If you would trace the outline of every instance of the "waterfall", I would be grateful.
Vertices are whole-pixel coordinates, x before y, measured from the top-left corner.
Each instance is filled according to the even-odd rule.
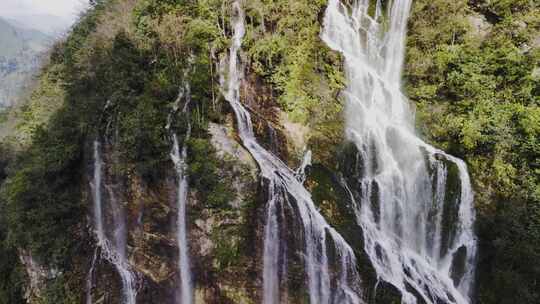
[[[94,276],[94,270],[98,255],[98,247],[96,247],[94,251],[94,252],[90,267],[86,280],[86,299],[85,303],[88,304],[92,304],[92,292]]]
[[[136,278],[129,265],[126,252],[127,246],[126,239],[127,235],[124,210],[115,198],[113,189],[108,185],[104,185],[102,180],[103,162],[101,158],[100,147],[100,142],[94,141],[94,172],[93,181],[91,185],[93,189],[94,215],[94,226],[98,244],[101,249],[101,253],[102,257],[114,265],[120,276],[123,288],[123,304],[135,304],[137,292],[135,288]],[[112,214],[112,242],[107,236],[105,229],[105,219],[102,198],[102,188],[107,188],[109,196],[109,210]]]
[[[190,264],[189,250],[187,238],[186,210],[189,188],[187,170],[187,158],[188,154],[187,147],[187,142],[190,138],[191,134],[191,124],[188,116],[188,128],[185,136],[183,145],[181,150],[180,148],[177,135],[173,133],[173,149],[171,153],[171,158],[174,162],[178,180],[177,193],[177,241],[179,250],[178,254],[179,258],[178,264],[180,277],[180,293],[179,304],[190,304],[193,302],[192,285],[192,280]],[[190,92],[190,88],[187,83],[181,90],[175,106],[177,108],[180,100],[185,96],[186,100],[182,113],[187,116],[189,114]]]
[[[307,177],[306,169],[310,166],[312,165],[312,152],[311,150],[307,150],[304,154],[302,162],[300,166],[296,171],[296,175],[298,180],[302,183],[304,183]]]
[[[407,20],[412,0],[395,0],[390,2],[386,18],[388,22],[383,25],[380,21],[383,17],[381,1],[377,1],[375,17],[368,15],[370,0],[355,0],[348,5],[336,0],[329,0],[324,19],[324,26],[321,37],[329,47],[343,54],[346,77],[349,82],[343,94],[346,100],[346,134],[348,139],[355,143],[362,163],[361,178],[352,182],[352,190],[357,193],[357,220],[363,231],[365,244],[364,249],[373,264],[379,279],[389,282],[401,291],[403,304],[417,303],[419,297],[424,303],[469,303],[475,269],[476,239],[473,230],[474,217],[473,195],[466,166],[463,161],[432,147],[417,137],[414,128],[414,117],[406,99],[401,92],[401,76],[404,59]]]
[[[222,61],[221,85],[225,98],[229,102],[235,113],[239,136],[244,146],[248,150],[260,167],[262,177],[268,185],[268,200],[266,208],[266,222],[264,232],[263,283],[263,303],[268,304],[281,303],[280,275],[286,272],[286,258],[280,241],[284,232],[280,229],[279,210],[294,204],[297,213],[297,217],[303,227],[303,237],[305,241],[304,256],[310,304],[325,304],[334,303],[345,304],[362,303],[359,293],[359,276],[356,269],[356,259],[353,251],[337,231],[330,227],[314,205],[310,194],[296,177],[295,173],[283,162],[273,154],[262,147],[256,140],[250,114],[240,102],[240,86],[242,74],[242,68],[238,57],[245,31],[244,22],[244,13],[238,0],[233,2],[234,13],[232,17],[233,34],[228,63],[228,72],[224,61]],[[330,270],[330,263],[335,262],[328,259],[327,247],[331,244],[334,246],[337,263],[336,269]],[[334,282],[332,279],[334,272],[338,273]]]

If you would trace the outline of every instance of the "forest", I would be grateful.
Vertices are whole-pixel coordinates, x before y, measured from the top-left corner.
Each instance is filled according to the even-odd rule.
[[[65,38],[54,45],[25,101],[3,112],[0,127],[9,130],[0,143],[0,304],[151,303],[363,303],[540,304],[540,4],[531,0],[411,0],[390,1],[330,0],[95,0]],[[386,254],[383,243],[369,251],[370,238],[362,210],[373,205],[375,222],[383,222],[386,184],[378,176],[367,190],[361,186],[368,173],[384,167],[383,143],[356,142],[352,134],[362,125],[379,120],[354,115],[354,70],[352,55],[329,44],[330,9],[334,3],[344,8],[336,17],[360,11],[359,33],[371,39],[368,24],[377,24],[380,33],[391,33],[398,4],[410,2],[401,78],[396,81],[402,93],[384,90],[381,99],[405,101],[411,107],[411,130],[428,146],[452,156],[419,147],[430,194],[426,204],[441,204],[442,224],[437,231],[429,224],[436,215],[428,209],[426,239],[442,237],[441,252],[452,261],[444,278],[424,278],[417,287],[409,281],[420,262],[401,271],[405,280],[395,283],[377,266]],[[454,157],[465,163],[474,195],[475,222],[470,225],[477,251],[470,259],[458,257],[472,254],[467,244],[448,253],[467,223],[462,218],[465,190],[464,172]],[[275,295],[267,294],[267,254],[272,218],[278,226],[279,243],[275,265],[276,279]],[[310,268],[310,238],[324,243],[314,245],[317,277],[328,272],[318,289],[328,280],[330,299],[312,293]],[[190,259],[192,299],[186,300],[181,265],[183,245]],[[178,213],[186,207],[187,244],[180,244]],[[103,197],[103,236],[96,232],[98,196]],[[302,218],[303,198],[312,222],[321,217],[322,233]],[[441,182],[437,164],[445,175],[445,196],[439,201],[435,190]],[[358,293],[357,302],[338,294],[345,284]],[[404,156],[413,139],[395,139]],[[253,136],[243,129],[242,109],[251,115],[248,125]],[[404,184],[420,184],[421,177],[404,174]],[[184,176],[189,184],[185,205],[180,204]],[[244,22],[240,49],[235,51],[235,40],[241,32],[240,21]],[[474,266],[468,288],[463,287],[467,269]],[[235,86],[236,58],[242,76]],[[386,140],[392,147],[394,132],[389,129]],[[107,255],[108,241],[116,253]],[[291,183],[288,174],[302,177]],[[436,283],[447,288],[439,295]],[[174,159],[174,143],[181,148]],[[310,193],[309,200],[296,193]],[[408,204],[425,199],[419,195]],[[126,294],[133,290],[133,302]],[[121,268],[132,275],[122,276]]]

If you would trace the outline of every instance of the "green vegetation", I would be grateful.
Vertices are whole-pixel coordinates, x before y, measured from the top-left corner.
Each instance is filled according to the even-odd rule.
[[[326,47],[319,37],[321,25],[319,21],[319,17],[325,6],[327,1],[259,1],[250,1],[247,5],[247,13],[249,30],[247,34],[244,48],[250,57],[251,68],[277,91],[280,105],[297,120],[305,124],[314,124],[326,116],[330,116],[341,110],[340,105],[334,97],[339,90],[343,88],[344,78],[339,69],[341,65],[341,58]]]
[[[68,281],[75,278],[67,278],[66,275],[61,275],[49,281],[39,302],[39,304],[73,304],[82,302],[83,293],[81,293],[82,288],[78,285],[83,283],[82,282],[72,281]]]
[[[39,111],[39,106],[44,105],[51,100],[57,104],[63,104],[48,120],[39,118],[34,122],[24,122],[21,133],[29,137],[31,143],[16,156],[16,160],[10,163],[8,178],[4,183],[2,192],[6,221],[9,228],[7,239],[11,248],[26,248],[35,254],[39,254],[38,260],[45,263],[69,268],[68,261],[77,243],[76,231],[81,223],[80,219],[84,213],[81,200],[81,184],[73,181],[80,181],[82,176],[83,141],[87,128],[86,117],[81,113],[85,108],[79,107],[69,86],[65,85],[67,93],[64,101],[60,100],[63,94],[54,92],[59,88],[54,84],[60,77],[66,82],[71,67],[69,62],[63,58],[71,49],[76,39],[82,40],[85,35],[76,32],[86,28],[86,36],[92,27],[92,20],[96,18],[94,13],[87,16],[79,25],[72,36],[65,42],[65,46],[57,46],[51,57],[51,69],[43,75],[43,83],[49,83],[50,77],[54,77],[51,86],[44,86],[36,91],[26,109],[23,109],[23,119],[44,114],[49,116],[51,111]],[[50,93],[53,98],[46,98]],[[52,104],[48,106],[60,107]],[[30,109],[37,110],[32,113]]]
[[[194,139],[189,142],[189,175],[192,181],[191,186],[196,189],[205,205],[210,208],[220,208],[229,209],[228,203],[235,199],[234,193],[232,187],[232,177],[230,173],[234,172],[234,168],[237,164],[218,159],[215,154],[215,151],[207,139]]]
[[[1,200],[0,202],[0,304],[20,304],[24,303],[22,295],[23,295],[23,284],[24,280],[23,271],[15,248],[8,245],[7,240],[7,228],[5,215],[6,213]],[[8,164],[12,161],[12,152],[4,146],[0,146],[0,183],[4,182],[7,175],[6,169]]]
[[[220,180],[217,174],[218,161],[209,162],[204,159],[214,153],[208,142],[207,126],[209,119],[220,119],[215,113],[221,110],[222,100],[218,100],[216,73],[211,59],[210,44],[217,36],[217,30],[206,21],[211,10],[201,11],[201,16],[187,14],[195,11],[187,4],[167,4],[162,1],[135,3],[135,1],[113,1],[98,1],[76,26],[68,38],[54,47],[49,65],[43,70],[38,87],[25,105],[14,114],[16,128],[6,142],[14,144],[18,151],[15,160],[9,163],[7,178],[2,188],[0,209],[3,215],[0,223],[1,254],[10,256],[7,261],[17,260],[17,248],[28,248],[39,264],[61,270],[62,274],[49,283],[43,295],[43,303],[75,303],[83,293],[77,272],[77,257],[83,253],[86,206],[85,161],[92,159],[91,142],[97,138],[103,138],[113,144],[118,161],[116,165],[122,173],[140,175],[147,183],[156,184],[163,180],[170,165],[171,134],[166,129],[169,113],[173,114],[172,128],[179,133],[185,133],[186,120],[172,111],[181,85],[190,83],[192,99],[190,120],[193,126],[193,139],[188,143],[195,157],[189,160],[195,188],[200,187],[200,195],[209,207],[224,208],[226,201],[233,199],[228,182]],[[15,263],[11,265],[0,265],[6,286],[1,286],[0,291],[14,297],[20,293],[19,265]],[[171,32],[179,19],[187,24],[182,33]],[[164,15],[159,16],[162,5],[168,6],[161,11]],[[175,18],[183,14],[186,18]]]
[[[238,198],[237,182],[253,182],[241,165],[218,157],[207,130],[209,122],[230,122],[230,108],[220,95],[218,63],[227,50],[230,33],[230,1],[214,0],[185,1],[167,0],[101,0],[81,19],[67,39],[53,47],[50,61],[40,74],[38,84],[24,106],[0,118],[12,131],[0,148],[0,178],[2,185],[0,200],[0,304],[21,302],[24,274],[17,255],[20,248],[30,250],[39,263],[59,269],[63,273],[49,282],[42,303],[80,303],[83,262],[74,258],[87,254],[88,237],[86,218],[88,211],[88,164],[92,160],[91,142],[98,138],[111,144],[118,176],[138,176],[148,185],[163,185],[170,174],[171,130],[183,139],[189,120],[194,130],[188,144],[190,182],[199,204],[190,215],[193,222],[204,212],[225,223],[209,233],[215,245],[215,269],[226,271],[220,277],[241,271],[245,281],[257,276],[247,272],[248,258],[255,260],[260,198],[248,196],[238,212],[229,204]],[[479,303],[536,303],[540,302],[540,86],[540,11],[535,1],[485,0],[416,0],[411,17],[405,80],[408,95],[417,106],[418,128],[429,141],[468,162],[477,192],[478,234],[480,238]],[[338,96],[344,85],[341,56],[329,50],[319,38],[325,0],[245,0],[247,31],[243,47],[247,87],[265,95],[251,98],[250,108],[261,111],[263,117],[276,125],[275,107],[286,113],[290,120],[309,128],[308,139],[317,163],[308,182],[320,210],[352,243],[361,244],[360,234],[351,227],[351,212],[343,202],[349,199],[334,170],[353,176],[360,168],[344,162],[333,151],[342,141],[342,104]],[[291,263],[293,291],[304,296],[302,269],[296,259]],[[187,82],[191,89],[190,115],[186,116],[175,109],[175,102],[181,109],[187,99],[178,99],[179,91]],[[396,298],[390,287],[383,291],[386,303]],[[341,154],[355,154],[345,145]],[[169,115],[172,123],[168,131]]]
[[[537,75],[540,59],[540,49],[537,44],[540,36],[540,9],[533,1],[416,1],[410,24],[406,78],[409,96],[417,104],[418,116],[422,132],[437,145],[467,161],[475,184],[479,223],[478,230],[480,240],[479,303],[510,303],[518,299],[523,303],[537,303],[540,299],[538,280],[540,276],[540,258],[538,251],[540,243],[540,110],[540,80]]]
[[[12,249],[6,246],[5,245],[3,232],[1,232],[0,239],[0,281],[0,304],[21,304],[25,303],[23,299],[23,291],[24,279],[22,266],[18,260],[17,253]]]
[[[326,148],[340,143],[343,136],[341,112],[344,106],[337,97],[344,84],[341,56],[329,49],[319,37],[321,26],[320,20],[327,1],[315,1],[257,0],[246,2],[247,32],[243,48],[247,55],[249,64],[248,69],[260,78],[266,86],[270,87],[280,107],[288,114],[292,121],[301,123],[311,129],[310,137],[316,158],[330,161],[332,153]]]

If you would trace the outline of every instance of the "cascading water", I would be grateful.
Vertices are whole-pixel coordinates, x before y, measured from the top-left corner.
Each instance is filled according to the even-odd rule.
[[[329,47],[343,54],[348,85],[343,94],[346,100],[346,136],[355,143],[362,163],[361,176],[351,188],[357,191],[358,210],[357,219],[363,230],[366,251],[379,278],[392,284],[401,291],[403,303],[417,303],[419,297],[426,303],[471,303],[470,295],[473,282],[476,252],[476,241],[473,229],[474,216],[473,195],[466,166],[464,162],[430,146],[416,136],[414,130],[414,118],[400,87],[402,67],[404,60],[406,25],[412,0],[394,0],[388,6],[388,26],[379,23],[383,16],[381,1],[377,1],[373,18],[369,13],[370,0],[354,0],[349,6],[337,0],[329,0],[324,20],[322,38]]]
[[[171,154],[171,158],[175,165],[178,180],[177,195],[177,240],[179,251],[179,259],[178,263],[180,278],[180,296],[178,300],[180,304],[190,304],[193,302],[192,279],[190,264],[189,250],[187,238],[186,210],[189,188],[187,170],[187,160],[188,152],[186,143],[190,139],[191,133],[191,125],[188,118],[188,126],[183,145],[181,150],[176,134],[173,134],[173,149]],[[187,116],[190,102],[190,88],[188,84],[185,84],[180,93],[175,107],[178,107],[179,102],[184,96],[186,99],[182,113]]]
[[[88,304],[92,304],[92,292],[94,276],[94,271],[98,255],[98,247],[95,248],[90,268],[86,279],[86,299],[85,303]]]
[[[242,73],[242,68],[238,61],[238,57],[245,31],[244,24],[244,15],[240,2],[236,0],[233,4],[234,14],[232,21],[234,33],[230,50],[227,78],[225,82],[226,64],[222,61],[222,86],[225,97],[234,110],[237,121],[238,132],[243,144],[259,165],[263,179],[267,182],[269,199],[267,205],[266,224],[264,234],[264,257],[263,276],[264,280],[263,303],[268,304],[280,303],[282,299],[280,287],[280,275],[286,271],[286,267],[280,240],[283,232],[280,228],[278,211],[293,203],[304,231],[305,249],[304,255],[310,303],[315,304],[323,304],[336,303],[345,304],[362,303],[359,294],[359,278],[356,268],[356,260],[353,251],[341,236],[331,227],[327,223],[315,207],[310,194],[296,177],[294,172],[276,156],[259,145],[255,137],[250,115],[240,102],[240,85]],[[333,269],[339,274],[333,283],[327,252],[327,246],[331,242],[335,248],[338,269]]]
[[[101,248],[101,256],[115,266],[122,280],[123,292],[123,303],[128,304],[135,304],[137,292],[135,287],[136,279],[134,274],[130,269],[126,253],[126,234],[125,215],[122,206],[120,206],[115,198],[112,188],[103,184],[102,179],[103,164],[100,152],[100,142],[94,141],[94,173],[92,185],[93,190],[94,212],[94,219],[95,231],[98,243],[97,245]],[[104,222],[105,223],[102,200],[102,187],[108,188],[109,196],[109,209],[112,214],[113,239],[112,243],[107,237]]]
[[[311,150],[307,150],[304,154],[302,162],[300,166],[296,171],[296,175],[298,180],[302,183],[304,183],[307,177],[306,169],[310,166],[312,165],[312,154]]]

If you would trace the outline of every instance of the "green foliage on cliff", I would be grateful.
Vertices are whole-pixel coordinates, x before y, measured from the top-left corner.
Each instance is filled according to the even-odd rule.
[[[124,175],[136,174],[149,184],[162,182],[170,168],[171,131],[184,138],[188,119],[193,127],[192,138],[188,141],[190,181],[204,210],[228,217],[235,196],[233,186],[236,165],[218,158],[209,140],[208,122],[224,122],[230,110],[220,96],[218,63],[227,50],[230,33],[230,1],[214,0],[186,1],[164,0],[100,0],[80,21],[66,40],[54,47],[50,63],[41,74],[39,86],[19,115],[23,120],[11,142],[22,141],[16,158],[10,161],[0,199],[0,302],[15,303],[20,299],[22,276],[16,255],[19,247],[30,250],[41,263],[55,266],[66,273],[50,283],[44,295],[44,303],[73,303],[82,292],[71,289],[68,281],[76,279],[72,257],[81,253],[89,201],[85,201],[87,165],[92,159],[90,145],[94,139],[103,139],[113,144],[116,164]],[[540,52],[539,48],[540,12],[534,1],[418,0],[414,2],[410,26],[406,78],[407,93],[417,105],[419,126],[424,135],[436,145],[468,161],[477,191],[480,245],[479,303],[512,303],[517,297],[524,303],[536,303],[540,301],[540,144]],[[268,103],[253,106],[264,110],[278,106],[294,121],[309,127],[315,158],[326,165],[336,163],[331,149],[342,140],[342,105],[338,96],[344,85],[341,56],[327,48],[319,37],[325,0],[245,0],[247,31],[242,54],[248,80],[266,89]],[[361,244],[358,231],[350,230],[351,223],[343,204],[345,193],[329,166],[316,168],[309,182],[316,201],[324,214],[352,242]],[[246,240],[256,239],[250,225],[256,225],[251,213],[224,230],[213,232],[218,270],[243,271],[245,257],[255,250]],[[191,88],[190,116],[185,118],[174,106],[184,106],[186,97],[178,99],[179,92],[187,82]],[[250,196],[249,206],[243,206],[243,212],[253,212],[257,207]],[[171,130],[165,129],[171,115]],[[234,238],[224,239],[229,232]]]
[[[258,0],[246,2],[247,31],[243,49],[246,54],[247,68],[261,79],[265,85],[269,86],[281,109],[285,111],[292,121],[300,123],[310,128],[309,140],[313,142],[315,158],[327,161],[331,152],[318,149],[319,146],[329,147],[338,144],[343,137],[342,120],[343,105],[338,96],[344,85],[341,55],[331,51],[320,38],[321,23],[326,1],[312,1]]]
[[[0,202],[0,304],[20,304],[24,303],[23,298],[23,293],[24,279],[22,266],[19,260],[17,250],[8,244],[7,239],[8,230],[5,217],[6,213],[1,200]],[[13,153],[2,144],[0,147],[0,183],[3,183],[7,175],[6,171],[8,164],[12,161]]]
[[[231,176],[220,174],[220,170],[227,172],[232,172],[232,165],[218,159],[215,155],[216,152],[207,139],[194,139],[189,142],[189,157],[189,175],[192,181],[191,186],[197,189],[203,203],[210,208],[228,208],[227,203],[231,201],[235,198],[231,188]]]
[[[40,119],[22,124],[20,134],[30,139],[24,148],[10,164],[8,177],[2,188],[2,197],[8,231],[8,245],[12,248],[24,248],[31,251],[39,261],[69,267],[66,263],[74,252],[77,241],[76,231],[80,228],[81,220],[84,210],[81,206],[81,187],[82,167],[83,135],[86,131],[87,124],[85,112],[92,104],[81,107],[77,103],[67,83],[65,100],[63,93],[56,93],[58,86],[54,84],[63,81],[70,84],[69,76],[73,73],[73,49],[81,46],[75,41],[84,41],[93,27],[97,12],[91,12],[78,26],[64,44],[56,46],[51,56],[50,68],[43,75],[42,83],[54,83],[50,86],[40,87],[35,91],[31,101],[23,111],[23,117],[50,116],[50,119]],[[53,110],[40,110],[52,99]]]
[[[22,266],[18,260],[17,252],[5,245],[3,240],[4,236],[0,234],[0,239],[3,243],[0,243],[0,304],[21,304],[25,303],[23,299],[23,287],[25,283]]]
[[[90,144],[94,139],[105,138],[115,144],[120,162],[118,166],[126,173],[132,170],[150,182],[159,181],[170,164],[171,137],[166,129],[169,113],[173,114],[173,128],[182,133],[185,127],[172,109],[180,88],[186,82],[190,84],[193,102],[191,107],[194,138],[192,148],[197,156],[209,156],[206,138],[207,123],[221,107],[215,82],[218,73],[214,70],[209,43],[215,41],[219,33],[207,20],[214,11],[202,10],[200,17],[184,4],[144,1],[99,1],[74,28],[67,40],[55,46],[49,66],[44,69],[41,82],[28,105],[21,110],[22,123],[16,136],[26,140],[15,162],[11,162],[9,176],[3,187],[2,204],[8,228],[7,237],[9,248],[28,248],[40,262],[69,271],[71,257],[75,256],[79,245],[86,206],[82,205],[82,194],[85,190],[84,177],[85,169],[84,160],[92,159]],[[211,177],[218,164],[193,159],[193,173],[196,182],[215,191],[204,194],[209,205],[222,205],[230,196],[222,181]],[[180,33],[171,32],[179,19],[187,24]],[[162,5],[164,16],[156,15]]]
[[[538,250],[540,243],[540,153],[540,80],[538,76],[540,57],[540,9],[533,1],[462,1],[416,1],[413,9],[409,35],[406,79],[408,94],[417,105],[421,129],[428,138],[444,149],[467,160],[475,184],[479,220],[480,254],[479,295],[480,303],[510,303],[518,298],[524,303],[540,302],[538,279],[540,272],[540,257]]]
[[[320,19],[327,1],[270,1],[259,0],[247,2],[248,31],[244,45],[245,50],[249,57],[250,67],[276,90],[280,104],[286,111],[290,112],[296,120],[308,125],[313,125],[329,116],[334,117],[341,109],[341,105],[335,98],[338,91],[343,88],[344,79],[340,70],[341,64],[340,56],[329,49],[319,37],[321,26]]]

